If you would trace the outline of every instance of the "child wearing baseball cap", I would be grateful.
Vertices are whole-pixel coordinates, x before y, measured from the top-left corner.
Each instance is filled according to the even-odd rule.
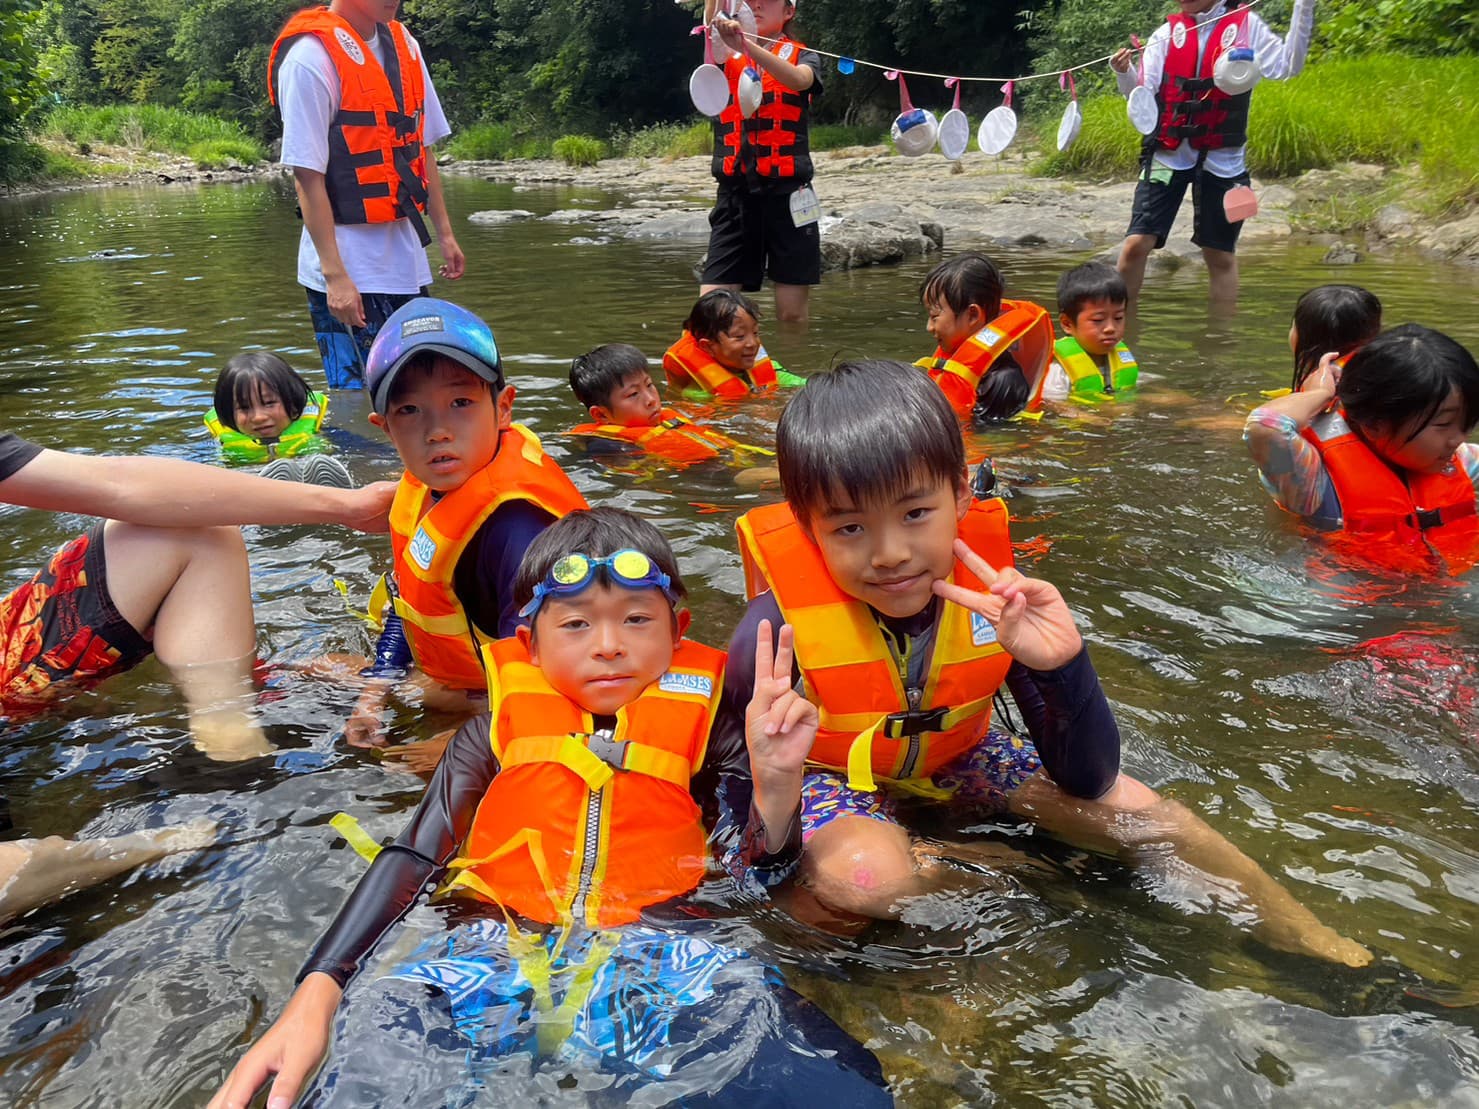
[[[473,313],[441,299],[417,298],[398,309],[379,330],[366,364],[366,385],[373,410],[370,421],[386,432],[405,467],[389,517],[394,567],[377,588],[371,611],[389,609],[373,662],[359,673],[369,681],[346,727],[346,739],[356,747],[382,744],[381,712],[390,689],[407,679],[420,688],[423,707],[463,714],[483,709],[487,684],[480,657],[481,643],[512,634],[520,621],[511,586],[527,546],[548,524],[587,503],[555,461],[545,455],[535,434],[511,420],[515,388],[506,384],[496,341],[488,325]]]

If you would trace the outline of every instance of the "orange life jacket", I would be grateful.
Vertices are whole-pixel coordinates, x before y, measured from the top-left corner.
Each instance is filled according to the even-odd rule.
[[[578,923],[601,929],[633,922],[644,908],[695,888],[706,871],[707,839],[699,808],[689,793],[689,782],[702,764],[721,689],[724,653],[688,640],[680,642],[668,671],[617,713],[616,729],[607,737],[595,736],[592,716],[551,686],[518,639],[508,638],[485,646],[493,724],[490,739],[500,770],[478,808],[454,870],[454,883],[525,917],[545,923]]]
[[[1041,408],[1043,387],[1054,350],[1054,332],[1048,312],[1036,303],[1003,299],[1001,313],[989,324],[965,340],[950,355],[938,348],[933,356],[915,363],[927,370],[960,413],[969,414],[975,405],[977,389],[982,379],[1003,354],[1010,351],[1023,370],[1030,387],[1026,410],[1035,411]]]
[[[1463,574],[1479,563],[1479,518],[1476,514],[1476,492],[1459,455],[1455,455],[1451,472],[1444,474],[1405,473],[1405,477],[1381,459],[1349,426],[1339,409],[1320,415],[1300,434],[1318,450],[1340,502],[1343,532],[1360,537],[1361,554],[1377,564],[1404,570],[1415,566],[1431,569],[1436,562],[1453,575]]]
[[[796,93],[759,66],[754,67],[760,74],[762,93],[761,105],[749,119],[743,118],[738,93],[740,78],[749,62],[745,57],[730,57],[724,67],[730,93],[729,104],[716,120],[712,175],[722,180],[755,179],[792,180],[805,184],[814,176],[809,150],[808,118],[811,89]],[[784,35],[769,47],[773,54],[796,65],[805,46]]]
[[[1245,145],[1251,92],[1228,95],[1216,86],[1212,76],[1217,59],[1233,46],[1245,26],[1250,9],[1239,6],[1221,18],[1210,30],[1204,29],[1208,37],[1198,65],[1198,31],[1194,29],[1200,17],[1175,12],[1167,18],[1170,30],[1161,86],[1156,94],[1161,110],[1158,129],[1145,145],[1175,151],[1185,139],[1197,151]]]
[[[409,473],[404,474],[392,504],[389,518],[397,591],[393,601],[419,669],[444,686],[459,689],[482,689],[486,683],[480,654],[481,638],[495,639],[497,629],[475,629],[457,596],[452,581],[461,554],[483,523],[502,503],[525,499],[557,517],[588,505],[555,461],[545,455],[535,435],[517,423],[501,435],[495,459],[461,485],[427,507],[430,489]]]
[[[808,695],[820,712],[820,726],[809,758],[820,765],[847,770],[852,789],[875,790],[874,775],[899,780],[925,778],[975,745],[989,723],[992,698],[1012,663],[989,622],[961,607],[944,602],[923,690],[905,690],[905,663],[895,658],[870,608],[837,587],[816,544],[806,536],[785,503],[753,509],[737,523],[749,597],[770,589],[795,634],[795,654]],[[994,567],[1013,565],[1006,506],[1000,499],[975,502],[960,523],[959,535]],[[951,580],[975,591],[984,586],[958,561]]]
[[[663,408],[657,425],[624,426],[617,424],[583,424],[571,429],[571,434],[618,440],[632,444],[648,452],[678,464],[688,464],[713,459],[721,452],[741,446],[725,435],[694,423],[671,408]]]
[[[349,22],[326,8],[309,8],[292,15],[273,44],[269,60],[268,91],[271,102],[281,110],[278,94],[279,67],[289,44],[302,35],[313,35],[323,44],[339,75],[341,103],[329,129],[329,158],[324,181],[336,224],[384,223],[410,218],[424,246],[431,240],[421,216],[428,199],[427,173],[422,142],[425,95],[421,59],[400,22],[376,25],[385,65],[380,64]]]
[[[672,385],[681,390],[700,391],[715,396],[735,398],[774,388],[777,384],[776,365],[762,347],[747,378],[723,366],[701,347],[689,331],[684,330],[679,339],[664,353],[663,366]]]

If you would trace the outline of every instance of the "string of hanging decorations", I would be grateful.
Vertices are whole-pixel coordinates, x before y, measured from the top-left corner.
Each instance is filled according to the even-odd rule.
[[[968,149],[971,133],[969,119],[960,107],[961,85],[966,82],[996,83],[1002,85],[1003,103],[986,114],[975,134],[979,149],[994,156],[1007,149],[1017,133],[1017,119],[1012,103],[1016,84],[1056,77],[1069,98],[1057,132],[1057,148],[1064,151],[1077,139],[1082,123],[1073,74],[1110,61],[1114,53],[1059,70],[1013,77],[961,76],[902,69],[807,46],[817,54],[834,60],[841,75],[852,75],[859,66],[878,70],[899,85],[900,110],[891,127],[891,138],[901,155],[919,157],[938,147],[948,161],[958,161]],[[730,91],[723,65],[742,56],[725,46],[715,25],[697,26],[691,33],[704,36],[704,61],[690,76],[689,89],[694,106],[705,115],[718,117],[730,104]],[[1215,65],[1214,80],[1223,91],[1233,94],[1250,90],[1261,76],[1248,40],[1246,19],[1224,27],[1223,52]],[[1154,89],[1145,86],[1142,42],[1131,34],[1131,56],[1137,58],[1137,83],[1128,96],[1126,110],[1131,123],[1142,136],[1155,132],[1160,117]],[[913,106],[905,77],[942,81],[954,94],[953,106],[938,118],[931,111]],[[743,117],[750,118],[761,102],[761,75],[752,63],[743,69],[736,94]],[[719,0],[719,12],[740,24],[746,39],[764,46],[755,32],[754,16],[743,0]],[[1263,0],[1247,0],[1237,8],[1195,23],[1190,29],[1197,31],[1257,6]]]

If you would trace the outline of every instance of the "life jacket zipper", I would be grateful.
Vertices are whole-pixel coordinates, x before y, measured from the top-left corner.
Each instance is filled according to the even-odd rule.
[[[600,841],[600,827],[604,801],[605,787],[598,790],[589,790],[586,808],[582,841],[582,860],[574,898],[571,903],[572,918],[584,920],[586,901],[599,855]],[[610,740],[614,738],[614,733],[608,729],[596,733],[592,738],[598,737]]]

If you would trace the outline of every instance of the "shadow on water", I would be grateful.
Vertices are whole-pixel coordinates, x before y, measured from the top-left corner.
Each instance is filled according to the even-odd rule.
[[[1381,294],[1389,320],[1434,322],[1479,348],[1479,276],[1403,258],[1332,272],[1312,246],[1248,252],[1243,302],[1234,320],[1209,319],[1197,270],[1152,281],[1136,344],[1148,382],[1134,401],[1007,426],[975,438],[1010,486],[1020,560],[1062,586],[1081,621],[1125,731],[1125,769],[1187,804],[1296,891],[1323,919],[1379,953],[1371,969],[1342,971],[1269,951],[1212,908],[1208,892],[1170,874],[1129,870],[994,821],[930,829],[969,844],[951,889],[910,905],[905,921],[838,940],[746,903],[716,877],[699,894],[721,937],[757,950],[880,1055],[903,1104],[1479,1104],[1474,917],[1479,898],[1476,601],[1472,584],[1393,582],[1329,571],[1319,550],[1270,510],[1239,445],[1240,422],[1260,390],[1285,383],[1288,317],[1299,293],[1326,280],[1356,280]],[[349,809],[376,839],[394,835],[418,796],[421,782],[336,743],[353,695],[273,666],[261,712],[279,753],[244,765],[214,765],[192,751],[166,673],[153,662],[6,734],[0,765],[18,827],[33,834],[102,834],[206,816],[221,822],[222,844],[106,884],[0,931],[0,1096],[13,1105],[199,1105],[286,997],[301,958],[363,869],[326,823]],[[298,233],[288,188],[276,185],[104,190],[0,203],[0,427],[57,447],[216,458],[201,422],[218,366],[241,348],[277,349],[316,380],[316,355],[291,267]],[[580,416],[564,382],[571,356],[605,341],[632,341],[656,357],[688,311],[696,243],[595,244],[591,227],[536,221],[462,231],[469,276],[446,291],[493,321],[525,421],[542,433],[591,501],[620,504],[659,519],[680,554],[704,638],[720,642],[742,608],[742,579],[731,535],[737,513],[777,493],[738,489],[726,474],[609,465],[570,451],[556,433]],[[248,529],[263,658],[293,664],[328,650],[368,650],[370,631],[351,615],[386,562],[385,541],[326,529]],[[914,297],[924,264],[828,276],[808,330],[767,330],[767,346],[789,367],[809,373],[851,355],[915,358],[931,345]],[[82,520],[0,509],[6,553],[0,588],[16,585]],[[361,481],[395,474],[395,462],[356,396],[334,396],[335,445]],[[453,211],[502,206],[547,211],[609,203],[587,190],[528,192],[453,178]],[[1069,256],[1001,251],[1012,293],[1046,299]],[[739,439],[768,442],[779,401],[714,414]],[[420,909],[376,963],[381,969],[442,927],[439,913]],[[393,726],[407,738],[445,725],[405,711]]]

